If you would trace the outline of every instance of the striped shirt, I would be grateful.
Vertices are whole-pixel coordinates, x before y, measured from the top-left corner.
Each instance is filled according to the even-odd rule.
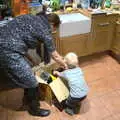
[[[21,54],[25,54],[29,48],[33,49],[37,47],[38,43],[38,41],[42,41],[45,45],[47,49],[49,52],[53,52],[55,49],[55,47],[53,43],[52,31],[47,18],[46,15],[41,15],[37,16],[31,15],[21,15],[23,16],[19,16],[12,20],[8,23],[2,27],[0,27],[0,49],[8,51],[11,51],[16,52]]]

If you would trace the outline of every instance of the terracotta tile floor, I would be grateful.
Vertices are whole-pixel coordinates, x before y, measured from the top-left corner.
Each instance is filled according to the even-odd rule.
[[[19,107],[20,108],[22,104],[22,100],[23,92],[21,89],[15,89],[7,91],[4,91],[0,93],[0,120],[120,120],[120,65],[110,56],[106,54],[102,54],[104,55],[99,55],[95,57],[89,58],[83,62],[81,62],[80,66],[83,70],[85,75],[86,80],[88,83],[90,90],[88,96],[82,103],[81,109],[79,114],[78,115],[70,116],[63,111],[61,113],[54,105],[50,106],[45,102],[41,102],[41,107],[47,108],[52,110],[50,111],[52,111],[50,116],[41,118],[42,117],[35,117],[31,116],[26,112],[28,111],[19,111]]]

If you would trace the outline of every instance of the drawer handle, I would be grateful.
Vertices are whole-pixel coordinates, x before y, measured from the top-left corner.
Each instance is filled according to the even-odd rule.
[[[102,26],[107,26],[111,23],[108,22],[106,23],[101,23],[97,25],[104,27]]]

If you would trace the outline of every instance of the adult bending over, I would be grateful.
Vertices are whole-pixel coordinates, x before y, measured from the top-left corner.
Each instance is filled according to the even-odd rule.
[[[26,61],[25,57],[29,48],[32,49],[36,48],[39,43],[39,42],[43,42],[47,50],[52,58],[63,67],[66,67],[66,65],[61,57],[56,50],[53,41],[52,33],[52,29],[55,28],[59,27],[60,21],[59,17],[55,14],[54,13],[48,14],[46,15],[44,12],[37,15],[38,16],[29,15],[25,15],[19,16],[10,21],[9,23],[4,26],[0,28],[0,67],[9,78],[9,80],[13,81],[17,86],[23,88],[24,90],[24,97],[28,106],[29,106],[28,112],[33,115],[38,116],[47,116],[51,113],[50,112],[49,110],[41,109],[38,107],[40,106],[39,101],[37,96],[38,94],[38,83],[32,71],[31,67],[27,61]]]

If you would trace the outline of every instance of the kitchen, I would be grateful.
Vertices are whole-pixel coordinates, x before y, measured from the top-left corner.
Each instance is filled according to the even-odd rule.
[[[89,8],[82,9],[78,7],[76,9],[76,4],[72,9],[70,5],[65,5],[63,10],[58,10],[52,11],[59,15],[61,22],[60,28],[53,32],[53,36],[55,41],[56,48],[59,53],[64,56],[67,52],[75,52],[79,56],[80,62],[80,66],[83,70],[85,75],[86,80],[90,89],[88,96],[83,103],[79,114],[72,116],[67,115],[64,111],[60,112],[54,105],[50,105],[42,101],[41,106],[51,109],[52,111],[51,115],[45,119],[53,119],[64,120],[68,119],[85,120],[107,120],[109,119],[114,120],[118,120],[120,117],[119,113],[120,109],[120,93],[119,89],[120,87],[120,83],[119,79],[120,77],[119,73],[120,69],[119,63],[120,47],[120,8],[111,5],[111,8],[106,8],[104,2],[102,8],[103,9],[93,9]],[[0,92],[0,105],[1,105],[0,109],[1,113],[0,113],[2,120],[6,120],[23,119],[23,115],[25,119],[42,119],[41,117],[37,118],[28,115],[26,111],[19,111],[20,106],[21,108],[22,102],[23,90],[19,88],[16,89],[4,90]],[[10,97],[14,94],[17,97]],[[29,53],[32,54],[32,52]]]

